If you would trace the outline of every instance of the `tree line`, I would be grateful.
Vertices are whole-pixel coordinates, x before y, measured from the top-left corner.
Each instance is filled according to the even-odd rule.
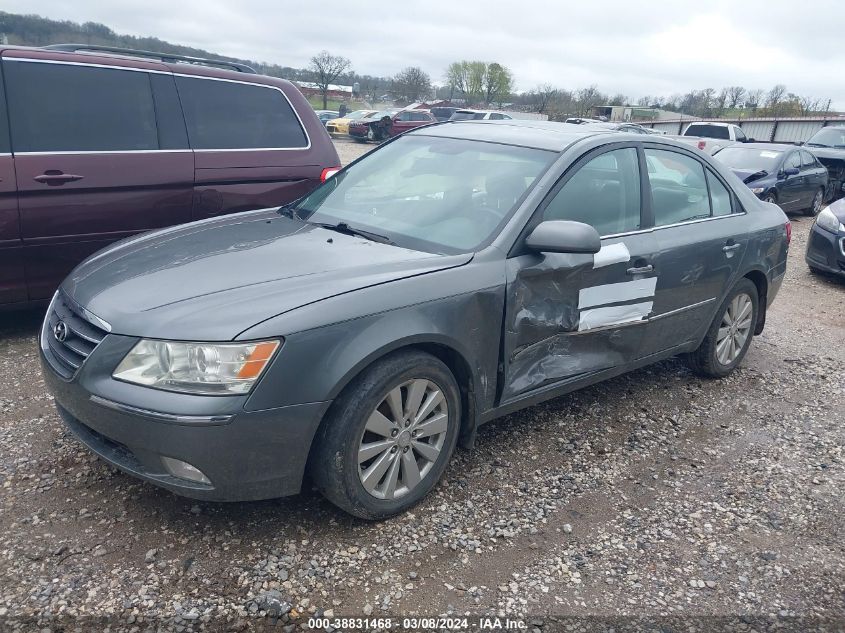
[[[720,89],[707,88],[669,96],[643,96],[632,100],[622,93],[610,95],[602,93],[595,85],[575,90],[562,89],[549,84],[541,84],[532,90],[514,97],[514,102],[525,109],[549,115],[550,119],[559,120],[572,116],[592,116],[594,106],[607,105],[629,105],[644,108],[655,108],[703,118],[718,118],[724,116],[738,116],[741,111],[745,116],[778,117],[819,115],[830,112],[831,100],[792,93],[782,84],[778,84],[769,89],[749,89],[742,86],[731,86]]]

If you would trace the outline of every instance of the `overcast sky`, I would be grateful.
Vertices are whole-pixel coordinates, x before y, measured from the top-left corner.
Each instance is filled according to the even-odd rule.
[[[349,57],[356,72],[387,77],[408,66],[422,66],[436,84],[442,83],[445,67],[453,60],[476,59],[501,62],[513,71],[519,90],[528,90],[543,82],[570,89],[596,84],[604,93],[624,93],[633,100],[644,95],[669,95],[696,89],[734,85],[766,89],[779,82],[796,94],[833,99],[834,106],[845,110],[845,82],[840,80],[845,63],[845,48],[841,42],[840,1],[750,0],[663,0],[646,3],[633,0],[606,0],[602,2],[465,0],[454,2],[318,2],[283,0],[149,0],[133,3],[110,0],[2,0],[3,11],[37,14],[48,18],[100,22],[120,33],[157,37],[175,43],[200,47],[221,54],[303,68],[313,54],[323,49]]]

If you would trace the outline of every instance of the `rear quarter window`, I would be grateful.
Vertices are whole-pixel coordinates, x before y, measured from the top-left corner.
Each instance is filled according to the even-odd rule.
[[[685,136],[698,136],[717,139],[730,139],[729,129],[724,126],[710,125],[692,124],[687,129]]]
[[[190,143],[193,149],[291,149],[308,147],[308,139],[293,109],[281,91],[273,87],[227,81],[188,77],[176,77],[177,85],[185,116]]]

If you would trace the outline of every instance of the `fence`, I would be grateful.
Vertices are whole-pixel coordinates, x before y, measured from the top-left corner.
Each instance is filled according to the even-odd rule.
[[[807,141],[813,134],[823,127],[839,124],[845,126],[845,117],[793,117],[791,118],[761,118],[727,119],[676,120],[662,121],[637,121],[639,125],[652,128],[668,134],[682,134],[691,123],[702,122],[711,122],[730,123],[738,125],[748,137],[760,141],[787,143],[798,143]]]

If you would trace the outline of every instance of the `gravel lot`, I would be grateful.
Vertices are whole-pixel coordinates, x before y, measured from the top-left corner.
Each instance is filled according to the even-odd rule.
[[[465,613],[526,616],[529,629],[557,630],[543,615],[801,617],[803,631],[827,617],[834,631],[845,625],[845,520],[843,516],[844,460],[845,283],[810,275],[802,258],[810,221],[796,216],[788,279],[742,367],[726,381],[701,381],[677,361],[670,360],[482,426],[474,451],[459,450],[440,487],[411,513],[376,525],[352,519],[309,491],[292,498],[257,503],[211,504],[182,499],[115,471],[88,453],[61,425],[42,381],[37,354],[38,312],[0,315],[0,629],[103,625],[93,618],[107,617],[115,630],[248,628],[266,612],[284,614],[278,630],[301,613],[340,616]],[[343,162],[370,146],[338,142]]]

